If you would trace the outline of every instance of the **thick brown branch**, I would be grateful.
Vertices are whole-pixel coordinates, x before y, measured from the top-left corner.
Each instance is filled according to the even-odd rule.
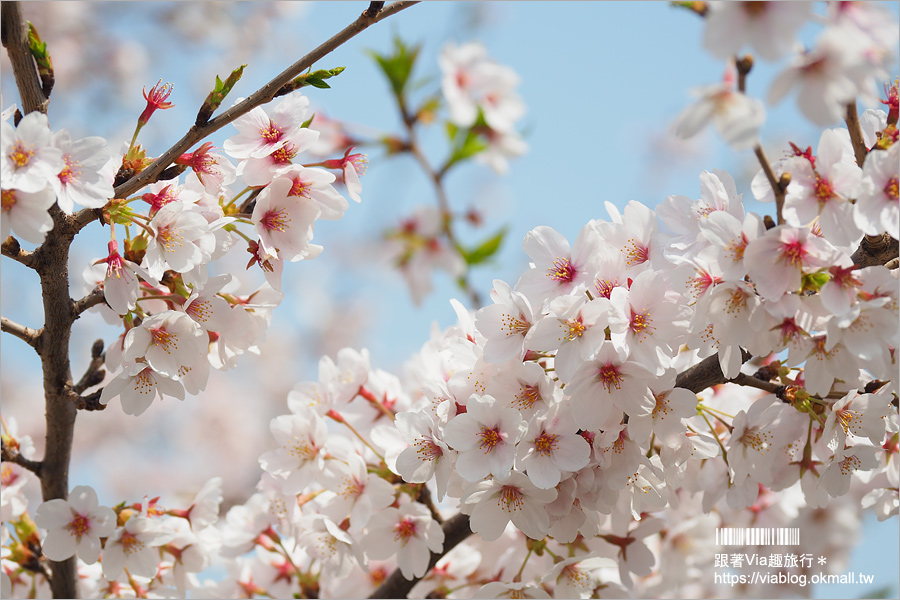
[[[155,182],[159,176],[177,157],[186,152],[196,143],[255,108],[272,100],[281,87],[310,67],[316,62],[370,26],[419,2],[406,0],[400,0],[382,9],[374,16],[367,16],[368,11],[362,14],[351,24],[309,53],[241,102],[227,110],[201,127],[193,126],[183,138],[152,163],[138,175],[115,188],[115,198],[124,198],[148,184]]]
[[[434,567],[440,558],[461,542],[472,533],[469,524],[469,516],[459,513],[442,524],[442,529],[445,535],[443,548],[441,553],[431,553],[428,572]],[[369,598],[406,598],[410,590],[422,578],[416,578],[409,580],[404,577],[399,569],[396,569]]]
[[[42,330],[38,330],[21,325],[5,317],[0,317],[0,330],[1,330],[21,339],[29,345],[36,349]]]
[[[726,383],[729,381],[724,375],[720,367],[718,355],[715,354],[704,359],[700,362],[679,374],[676,379],[675,387],[684,388],[696,393],[718,384]],[[751,358],[750,353],[741,348],[742,356],[742,362],[745,362]]]
[[[2,28],[2,44],[7,50],[22,103],[22,113],[27,114],[34,111],[47,112],[47,99],[43,93],[37,67],[30,51],[28,40],[28,26],[23,17],[20,2],[4,1],[0,7],[2,14],[0,18],[0,28]]]
[[[862,168],[866,158],[868,150],[864,141],[855,100],[847,104],[846,109],[845,121],[847,125],[857,164]]]
[[[2,461],[14,463],[34,473],[35,475],[40,476],[40,473],[42,465],[40,461],[35,461],[25,458],[16,450],[3,443],[2,446]]]
[[[33,268],[33,253],[21,249],[20,245],[17,239],[10,235],[2,244],[2,255],[11,258],[27,267]]]
[[[73,390],[76,394],[80,394],[89,388],[102,383],[106,372],[102,370],[105,360],[105,354],[103,351],[103,340],[99,339],[94,342],[91,351],[91,361],[85,372],[79,382],[73,386]]]
[[[851,258],[856,266],[860,268],[877,265],[885,265],[900,255],[900,245],[897,240],[887,233],[877,236],[872,236],[866,235],[861,241],[859,246],[856,251],[852,254]]]

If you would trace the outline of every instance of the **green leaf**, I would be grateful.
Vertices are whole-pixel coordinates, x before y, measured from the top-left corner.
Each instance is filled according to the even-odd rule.
[[[452,153],[446,168],[456,163],[467,159],[487,149],[488,145],[484,139],[472,130],[468,129],[465,136],[460,143],[459,138],[459,134],[455,135],[454,145]]]
[[[467,264],[470,266],[482,263],[486,261],[494,255],[499,249],[508,230],[505,226],[499,231],[474,248],[470,249],[461,248],[463,257]]]
[[[399,36],[395,36],[393,54],[382,55],[370,50],[370,53],[384,72],[395,95],[399,97],[403,94],[412,71],[414,63],[420,50],[420,46],[407,47]]]
[[[242,76],[244,68],[248,65],[244,64],[232,71],[224,83],[217,74],[214,89],[209,93],[199,111],[196,122],[199,125],[205,124],[222,103],[227,95]]]

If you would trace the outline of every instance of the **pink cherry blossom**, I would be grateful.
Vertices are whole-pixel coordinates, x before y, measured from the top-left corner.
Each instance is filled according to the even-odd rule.
[[[99,505],[96,492],[90,486],[77,486],[71,490],[67,500],[56,499],[41,503],[35,514],[35,522],[39,527],[48,530],[47,536],[42,543],[42,553],[51,560],[62,561],[76,554],[87,564],[94,564],[100,556],[101,546],[100,538],[111,536],[116,524],[116,515],[110,508]]]
[[[368,527],[368,533],[360,543],[369,559],[383,559],[396,555],[398,565],[404,577],[410,579],[423,576],[427,571],[431,552],[441,552],[444,542],[444,533],[439,524],[433,520],[427,508],[420,503],[411,502],[396,508],[388,508],[373,516]]]

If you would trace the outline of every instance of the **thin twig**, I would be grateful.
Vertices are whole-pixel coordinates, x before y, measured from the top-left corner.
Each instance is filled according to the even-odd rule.
[[[159,176],[177,157],[186,152],[197,142],[205,138],[255,108],[272,100],[279,89],[316,62],[370,26],[419,2],[410,0],[399,0],[382,9],[373,18],[364,13],[348,26],[289,67],[255,92],[236,105],[230,108],[201,127],[193,126],[185,136],[136,176],[115,188],[115,198],[124,198],[145,186],[156,181]]]
[[[42,464],[40,461],[35,461],[24,457],[16,450],[7,446],[5,442],[2,445],[2,451],[0,451],[0,457],[2,457],[2,461],[14,463],[30,471],[39,477]]]
[[[103,340],[99,339],[94,342],[91,351],[91,360],[85,372],[77,384],[73,385],[73,391],[77,394],[81,394],[87,389],[102,382],[106,372],[102,370],[105,360],[105,354],[103,351]]]
[[[766,381],[740,372],[735,378],[728,380],[728,382],[744,386],[756,388],[774,394],[781,385],[770,381]]]
[[[32,347],[37,349],[37,345],[43,329],[35,329],[24,326],[5,317],[0,317],[0,330],[10,334],[22,340]]]
[[[443,183],[443,177],[447,171],[448,164],[438,172],[433,168],[419,145],[415,128],[415,118],[410,115],[404,103],[402,95],[398,94],[397,98],[403,123],[407,132],[408,139],[406,146],[427,176],[433,185],[441,214],[442,230],[448,242],[454,251],[460,252],[461,245],[456,236],[453,227],[451,210]],[[466,271],[459,279],[459,284],[468,296],[473,308],[480,308],[481,304],[480,296],[470,283],[468,277],[469,266],[466,264]]]
[[[21,248],[17,239],[10,235],[2,244],[2,255],[10,258],[29,268],[34,268],[34,263],[33,252],[26,251]]]
[[[786,185],[783,185],[784,177],[779,180],[776,176],[764,151],[759,143],[754,148],[754,152],[759,162],[774,193],[776,209],[776,220],[778,225],[784,224],[783,211]]]
[[[102,303],[105,301],[104,291],[102,287],[98,285],[90,293],[73,303],[73,307],[76,317],[92,307]]]
[[[2,14],[0,18],[0,28],[2,28],[2,44],[6,49],[12,66],[17,88],[22,102],[22,113],[27,114],[34,111],[46,113],[48,101],[43,92],[37,68],[29,47],[28,38],[28,26],[23,16],[20,2],[8,2],[4,1],[0,7]]]
[[[845,121],[847,126],[857,163],[860,168],[862,168],[868,153],[868,150],[864,141],[863,137],[855,100],[847,103],[846,110]]]

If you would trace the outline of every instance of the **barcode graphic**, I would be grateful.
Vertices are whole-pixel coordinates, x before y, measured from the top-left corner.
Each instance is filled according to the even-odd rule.
[[[716,528],[716,544],[720,546],[767,545],[800,545],[800,528],[776,528],[750,527],[748,528]]]

